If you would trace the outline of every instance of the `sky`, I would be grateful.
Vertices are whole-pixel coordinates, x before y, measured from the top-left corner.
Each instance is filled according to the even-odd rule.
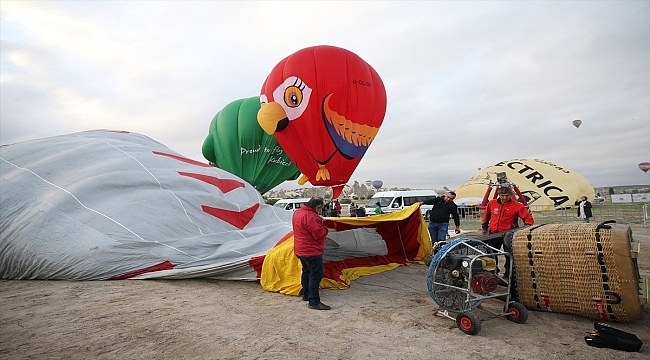
[[[458,188],[480,169],[513,158],[533,158],[547,160],[580,173],[595,187],[649,184],[650,176],[636,166],[650,160],[650,1],[415,1],[238,2],[146,1],[1,1],[0,6],[0,145],[94,129],[125,130],[145,134],[184,156],[205,162],[200,150],[213,115],[234,100],[258,95],[265,78],[279,61],[302,48],[318,45],[335,45],[356,53],[379,73],[387,90],[387,109],[383,124],[349,182],[382,179],[385,187],[405,187],[417,189]],[[276,188],[293,189],[301,187],[293,180]],[[578,129],[571,125],[576,118],[584,121]]]

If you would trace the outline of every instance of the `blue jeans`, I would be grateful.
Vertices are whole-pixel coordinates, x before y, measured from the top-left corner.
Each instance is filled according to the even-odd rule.
[[[428,228],[431,238],[432,244],[440,241],[446,241],[448,233],[448,229],[449,223],[437,223],[429,222]]]
[[[315,306],[320,303],[319,290],[319,286],[324,274],[323,259],[323,255],[318,256],[304,257],[298,256],[302,266],[301,284],[303,289],[303,298],[308,299],[310,305]]]

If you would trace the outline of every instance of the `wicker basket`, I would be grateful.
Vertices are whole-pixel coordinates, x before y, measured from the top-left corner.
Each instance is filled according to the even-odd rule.
[[[613,224],[584,224],[549,224],[520,230],[515,233],[512,240],[512,250],[516,274],[516,284],[519,300],[523,305],[532,310],[555,312],[578,315],[598,320],[624,322],[642,319],[644,300],[639,297],[640,279],[635,253],[630,251],[632,232],[628,226]]]

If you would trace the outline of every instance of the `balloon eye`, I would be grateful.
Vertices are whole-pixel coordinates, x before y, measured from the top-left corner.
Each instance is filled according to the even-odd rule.
[[[298,87],[294,86],[289,86],[286,90],[285,88],[284,98],[285,104],[290,107],[298,107],[301,103],[303,98],[303,94],[302,92]]]

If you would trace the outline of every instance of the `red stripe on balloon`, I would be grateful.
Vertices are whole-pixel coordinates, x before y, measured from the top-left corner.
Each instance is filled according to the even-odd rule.
[[[207,175],[193,173],[183,172],[179,172],[180,175],[189,177],[194,178],[200,180],[217,187],[224,193],[229,192],[238,188],[243,188],[246,186],[242,182],[230,179],[222,179],[215,177]]]
[[[147,273],[172,269],[176,266],[169,261],[164,261],[164,262],[145,268],[133,271],[125,274],[110,278],[107,280],[116,280],[127,279],[131,278]]]
[[[261,279],[262,273],[262,268],[265,257],[265,255],[261,255],[259,256],[255,256],[251,258],[248,262],[251,267],[253,267],[256,272],[256,277],[257,279]]]
[[[278,241],[274,247],[276,247],[283,243],[285,241],[292,237],[294,234],[294,232],[292,231],[290,231],[282,238]]]
[[[249,208],[241,211],[235,211],[223,209],[214,208],[206,205],[202,205],[203,211],[242,230],[252,219],[256,213],[260,205],[258,202]]]
[[[167,153],[160,152],[156,151],[152,151],[154,154],[169,157],[174,159],[180,161],[190,164],[203,167],[212,167],[211,165],[203,163],[187,158]]]

